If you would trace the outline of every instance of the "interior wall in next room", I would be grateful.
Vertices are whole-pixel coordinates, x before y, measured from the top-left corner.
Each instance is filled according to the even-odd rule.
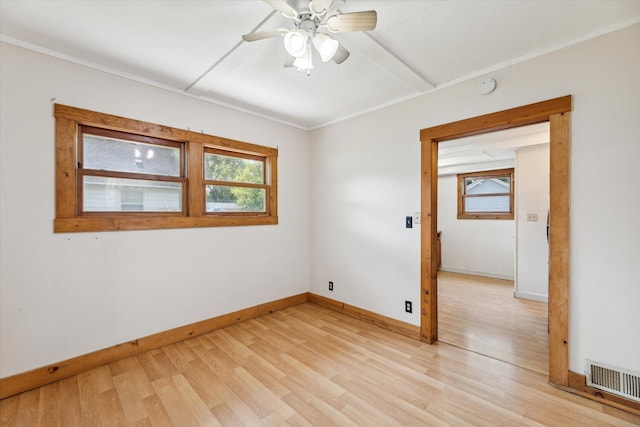
[[[515,224],[513,220],[457,219],[457,174],[438,177],[438,229],[441,233],[441,270],[469,274],[513,280],[514,276]]]
[[[548,302],[548,247],[546,226],[549,207],[549,144],[531,147],[516,151],[515,185],[516,211],[516,263],[515,296],[544,302]]]

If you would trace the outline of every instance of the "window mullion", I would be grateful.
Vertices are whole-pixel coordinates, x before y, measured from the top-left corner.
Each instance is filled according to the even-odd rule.
[[[258,188],[267,189],[269,185],[265,184],[250,183],[238,182],[223,181],[209,180],[203,180],[204,185],[211,185],[222,186],[235,187]]]
[[[186,182],[186,178],[182,177],[165,175],[160,175],[140,174],[125,172],[121,172],[105,170],[83,169],[78,169],[78,174],[86,176],[97,176],[117,178],[145,180],[159,181],[176,182]]]
[[[192,217],[199,217],[205,214],[205,191],[203,183],[204,175],[204,158],[203,143],[199,141],[189,141],[187,144],[188,190],[188,215]]]

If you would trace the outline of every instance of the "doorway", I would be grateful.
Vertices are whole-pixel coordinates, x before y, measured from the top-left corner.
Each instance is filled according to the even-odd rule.
[[[550,200],[549,271],[549,381],[557,385],[568,386],[568,283],[569,261],[569,145],[570,126],[569,117],[572,106],[572,96],[567,96],[550,100],[424,129],[420,131],[421,149],[421,175],[422,179],[421,202],[422,219],[421,238],[421,340],[430,343],[438,341],[437,266],[437,190],[438,142],[549,121],[550,125]]]
[[[441,250],[441,261],[438,276],[438,340],[442,342],[548,375],[548,332],[547,324],[548,266],[546,228],[549,187],[549,122],[542,123],[441,142],[438,147],[438,204],[437,219]],[[466,192],[473,200],[465,202],[460,196]],[[496,178],[495,174],[507,172],[512,175]],[[505,214],[485,213],[488,209]],[[465,214],[465,206],[474,212]]]

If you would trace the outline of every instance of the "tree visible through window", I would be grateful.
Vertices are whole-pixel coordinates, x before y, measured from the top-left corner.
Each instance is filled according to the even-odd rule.
[[[514,201],[513,192],[514,188],[513,177],[514,169],[505,169],[463,174],[458,174],[458,219],[514,219],[513,205]]]
[[[237,153],[231,153],[221,150],[205,149],[204,164],[206,200],[206,212],[264,212],[266,207],[265,162],[264,158]]]

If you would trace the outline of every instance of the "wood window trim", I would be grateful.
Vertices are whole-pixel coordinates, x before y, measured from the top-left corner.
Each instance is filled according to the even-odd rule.
[[[443,141],[543,122],[550,121],[550,223],[549,264],[549,382],[557,386],[568,386],[568,354],[569,269],[569,237],[570,113],[572,109],[572,95],[562,97],[423,129],[420,132],[421,152],[421,299],[420,334],[422,342],[433,343],[438,340],[437,291],[437,194],[438,144]]]
[[[457,189],[457,219],[479,219],[502,220],[514,220],[514,168],[466,173],[457,175],[458,184]],[[465,211],[465,197],[473,197],[465,194],[465,179],[471,177],[494,178],[501,178],[506,177],[510,178],[509,203],[510,212],[469,212]],[[487,194],[482,196],[501,196],[505,194]],[[481,196],[472,196],[476,198]]]
[[[267,225],[278,224],[277,188],[277,169],[278,149],[220,137],[92,111],[59,104],[54,104],[54,114],[56,125],[55,133],[56,161],[56,216],[54,222],[54,233],[134,230],[230,226]],[[77,136],[81,125],[181,143],[185,148],[186,204],[185,211],[172,214],[162,213],[105,213],[79,216]],[[266,163],[267,213],[245,213],[234,215],[206,215],[205,210],[203,159],[206,148],[264,158]]]

